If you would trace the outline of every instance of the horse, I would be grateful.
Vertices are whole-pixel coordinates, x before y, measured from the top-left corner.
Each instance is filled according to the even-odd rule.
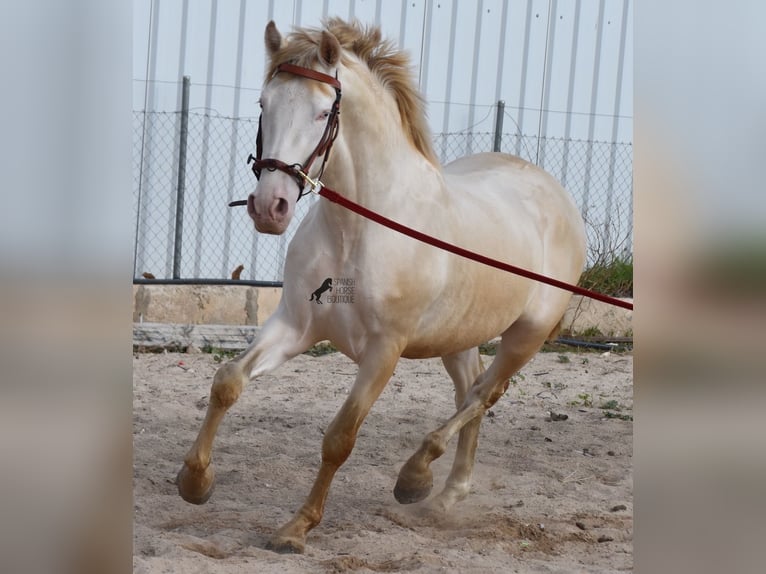
[[[176,478],[181,498],[197,505],[209,500],[216,479],[210,459],[217,427],[246,385],[321,341],[329,341],[359,366],[354,382],[322,440],[321,460],[314,484],[299,511],[272,535],[266,547],[278,552],[304,552],[308,532],[320,523],[331,481],[352,450],[360,426],[393,373],[399,358],[440,357],[454,385],[456,412],[428,435],[401,468],[392,493],[403,504],[419,502],[431,512],[446,512],[469,493],[482,415],[506,392],[511,377],[534,356],[559,325],[572,294],[555,287],[501,271],[415,241],[319,197],[302,220],[286,253],[282,299],[249,348],[216,370],[205,418]],[[434,152],[425,113],[425,103],[414,82],[409,56],[383,37],[378,28],[332,18],[315,28],[296,28],[284,38],[272,20],[264,29],[268,66],[260,99],[261,115],[257,158],[250,157],[258,180],[246,203],[257,233],[284,234],[300,196],[323,185],[395,221],[463,247],[568,282],[577,282],[585,261],[585,234],[581,216],[570,196],[552,176],[527,161],[503,153],[478,153],[441,166]],[[328,276],[353,285],[353,304],[312,304],[307,295]],[[443,454],[454,434],[459,435],[453,464],[442,490],[429,498],[434,482],[430,463]],[[477,346],[499,336],[495,358],[485,369]]]

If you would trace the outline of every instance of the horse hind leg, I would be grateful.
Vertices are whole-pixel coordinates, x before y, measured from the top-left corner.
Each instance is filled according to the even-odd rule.
[[[480,419],[469,423],[461,429],[453,466],[444,489],[438,496],[445,500],[462,498],[469,488],[472,468],[472,463],[466,468],[466,459],[472,460],[477,444]],[[454,384],[456,409],[460,407],[471,386],[482,371],[483,367],[477,348],[467,350],[442,357],[443,363]],[[418,502],[428,496],[433,486],[433,477],[429,467],[409,467],[405,466],[401,470],[394,491],[395,498],[402,503]]]
[[[210,392],[210,398],[205,417],[196,439],[184,459],[184,463],[177,475],[176,482],[180,496],[186,501],[195,504],[204,504],[210,497],[215,487],[215,475],[211,460],[213,443],[219,425],[228,409],[237,401],[246,383],[249,379],[271,371],[307,348],[309,344],[301,344],[297,334],[291,332],[284,324],[273,322],[266,324],[250,348],[219,368],[214,377]]]
[[[482,416],[477,416],[460,429],[458,437],[458,442],[452,467],[446,480],[444,488],[427,503],[432,510],[444,512],[466,497],[470,489],[480,427],[482,420]],[[456,408],[460,408],[472,385],[478,378],[484,370],[478,347],[465,352],[443,357],[445,368],[452,379],[455,387],[455,398]]]
[[[450,439],[460,430],[463,444],[459,442],[455,460],[444,491],[434,498],[432,505],[436,508],[446,509],[466,495],[470,484],[479,429],[483,415],[507,390],[510,378],[535,355],[550,332],[550,325],[540,328],[518,320],[503,334],[495,358],[487,370],[480,373],[454,415],[441,426],[427,435],[418,449],[401,468],[394,491],[395,498],[401,503],[419,502],[429,494],[432,483],[431,463],[443,454]]]

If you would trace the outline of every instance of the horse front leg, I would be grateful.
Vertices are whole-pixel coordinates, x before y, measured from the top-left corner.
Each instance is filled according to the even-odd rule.
[[[195,504],[203,504],[211,497],[215,483],[215,475],[211,460],[213,442],[219,425],[228,409],[236,402],[248,380],[272,371],[291,358],[308,348],[312,342],[302,341],[297,331],[280,321],[278,316],[267,322],[251,346],[238,356],[220,367],[214,376],[209,402],[204,420],[194,443],[184,458],[184,463],[177,475],[176,482],[180,496],[186,501]]]
[[[368,348],[359,364],[359,369],[355,382],[342,406],[327,429],[323,438],[320,468],[310,493],[302,506],[289,522],[279,528],[266,547],[281,553],[303,553],[308,532],[320,523],[330,486],[336,472],[346,460],[353,449],[358,431],[366,416],[393,373],[401,351],[399,347],[387,343]]]

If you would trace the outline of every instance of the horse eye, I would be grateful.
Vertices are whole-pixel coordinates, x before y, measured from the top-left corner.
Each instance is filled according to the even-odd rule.
[[[330,115],[330,111],[328,110],[324,111],[316,118],[319,120],[326,120],[329,116]]]

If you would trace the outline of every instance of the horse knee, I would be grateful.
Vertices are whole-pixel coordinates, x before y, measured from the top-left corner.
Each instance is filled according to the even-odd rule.
[[[239,364],[231,362],[223,365],[218,370],[215,375],[211,389],[210,402],[211,406],[216,406],[228,408],[236,402],[241,393],[245,376]]]

